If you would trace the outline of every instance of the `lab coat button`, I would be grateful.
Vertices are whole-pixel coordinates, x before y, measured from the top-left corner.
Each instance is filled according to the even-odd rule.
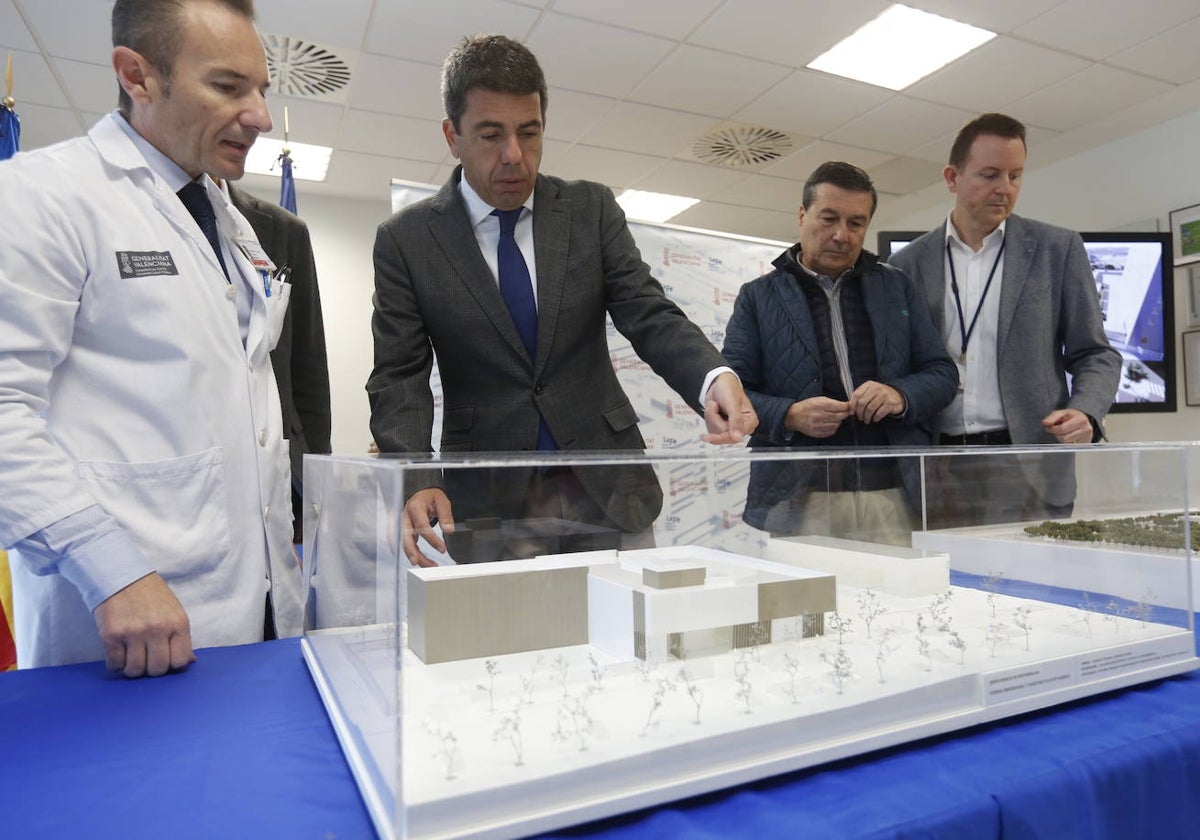
[[[231,301],[235,300],[237,295],[237,289],[231,285],[227,287],[225,294],[226,298]]]
[[[260,430],[258,437],[258,441],[260,446],[265,446],[267,435],[266,430]]]

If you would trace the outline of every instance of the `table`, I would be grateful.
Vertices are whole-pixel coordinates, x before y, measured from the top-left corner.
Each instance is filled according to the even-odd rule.
[[[205,650],[187,671],[159,679],[131,681],[106,673],[100,663],[0,673],[0,836],[17,838],[166,838],[226,838],[343,840],[374,837],[371,823],[301,656],[297,639]],[[1200,832],[1200,673],[1194,672],[1044,711],[554,833],[561,838],[846,838],[1193,838]]]

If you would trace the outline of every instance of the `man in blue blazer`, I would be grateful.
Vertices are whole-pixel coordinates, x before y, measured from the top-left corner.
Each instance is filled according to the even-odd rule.
[[[1081,237],[1072,231],[1013,215],[1023,176],[1026,154],[1024,125],[1005,114],[985,114],[969,122],[958,134],[943,175],[956,202],[945,223],[895,254],[889,261],[906,272],[922,292],[935,325],[958,367],[959,393],[939,419],[939,441],[948,445],[1087,443],[1102,439],[1101,423],[1119,387],[1121,355],[1109,345],[1103,326],[1095,282]],[[956,525],[1070,514],[1075,492],[1073,461],[1068,457],[1021,458],[1010,456],[945,462],[947,467],[961,466],[942,500],[949,503],[939,524]]]
[[[601,184],[563,180],[538,174],[546,112],[546,82],[536,59],[526,47],[502,35],[468,37],[448,58],[443,71],[444,132],[450,151],[462,163],[437,195],[404,209],[380,226],[375,247],[376,287],[374,318],[375,367],[367,386],[372,407],[371,430],[382,453],[430,451],[433,404],[429,381],[432,359],[437,356],[445,400],[441,451],[643,450],[636,412],[617,381],[606,344],[606,312],[642,358],[706,419],[708,443],[737,442],[758,422],[740,383],[705,336],[667,296],[642,260],[612,192]],[[649,465],[619,468],[446,470],[444,478],[429,472],[405,489],[404,551],[414,564],[430,564],[414,542],[419,534],[439,551],[446,545],[431,524],[453,531],[455,517],[557,518],[622,533],[621,545],[638,545],[661,510],[662,492]]]
[[[878,199],[868,174],[845,162],[827,162],[816,169],[805,184],[799,218],[799,242],[774,261],[775,270],[743,286],[727,326],[723,354],[741,378],[761,422],[750,440],[754,448],[782,447],[871,448],[927,445],[932,441],[928,424],[955,394],[955,371],[915,289],[903,272],[882,263],[861,247]],[[918,526],[919,475],[914,465],[890,457],[794,461],[761,460],[752,464],[744,521],[775,534],[824,534],[907,545],[912,529]]]

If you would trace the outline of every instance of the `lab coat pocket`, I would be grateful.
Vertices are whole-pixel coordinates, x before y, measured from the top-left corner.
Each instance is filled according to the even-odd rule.
[[[291,292],[291,283],[280,283],[273,291],[272,296],[266,299],[268,318],[267,328],[268,347],[273,350],[278,343],[282,330]]]
[[[213,448],[194,454],[150,462],[81,462],[77,468],[80,479],[86,484],[104,509],[129,531],[152,565],[168,581],[189,578],[211,571],[232,554],[227,518],[223,449]]]

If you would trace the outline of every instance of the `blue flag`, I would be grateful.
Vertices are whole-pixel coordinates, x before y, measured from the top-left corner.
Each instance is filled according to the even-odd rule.
[[[15,112],[4,105],[0,105],[0,160],[5,160],[11,157],[19,150],[20,122]]]
[[[279,157],[282,171],[280,205],[294,214],[298,213],[297,209],[292,160],[286,152]]]

